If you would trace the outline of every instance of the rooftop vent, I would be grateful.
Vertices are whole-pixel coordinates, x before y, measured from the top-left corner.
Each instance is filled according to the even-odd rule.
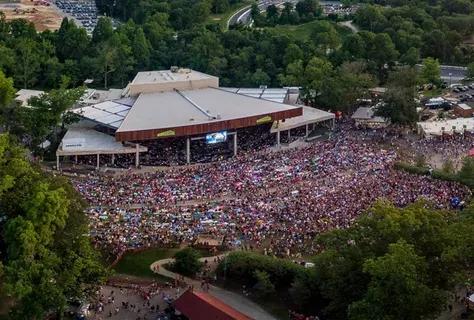
[[[171,66],[170,69],[171,72],[176,73],[179,71],[179,67],[177,66]]]

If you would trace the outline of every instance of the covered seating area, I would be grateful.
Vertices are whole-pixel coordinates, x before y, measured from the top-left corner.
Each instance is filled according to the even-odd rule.
[[[288,137],[288,141],[291,136],[291,130],[296,128],[305,127],[305,136],[306,140],[309,137],[310,131],[314,130],[316,124],[319,123],[329,121],[332,129],[334,126],[335,116],[333,113],[310,107],[306,106],[302,106],[302,115],[286,119],[282,121],[274,121],[273,125],[271,129],[271,133],[276,133],[276,142],[278,147],[281,142],[281,131],[287,131]]]
[[[97,159],[96,169],[100,169],[100,155],[112,155],[112,165],[115,159],[115,155],[120,154],[135,154],[135,165],[139,167],[140,159],[140,153],[148,151],[146,147],[140,146],[139,144],[123,143],[115,140],[115,137],[106,134],[89,127],[83,126],[74,126],[69,128],[62,140],[56,152],[56,167],[58,171],[60,168],[60,157],[70,156],[74,156],[77,163],[77,156],[88,155],[96,155]]]

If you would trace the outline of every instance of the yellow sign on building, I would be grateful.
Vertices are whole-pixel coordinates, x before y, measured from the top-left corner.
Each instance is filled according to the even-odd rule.
[[[258,124],[265,123],[273,121],[272,120],[271,116],[267,115],[268,116],[265,116],[261,118],[257,119],[256,123]]]
[[[174,130],[168,130],[161,132],[157,134],[157,137],[166,137],[175,136],[176,134]]]

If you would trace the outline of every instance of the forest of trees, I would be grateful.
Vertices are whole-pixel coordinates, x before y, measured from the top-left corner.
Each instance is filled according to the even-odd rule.
[[[61,317],[70,303],[79,303],[95,292],[98,286],[105,280],[106,272],[90,242],[86,217],[84,213],[85,204],[67,180],[46,174],[30,164],[26,156],[26,151],[19,147],[12,135],[0,134],[0,284],[0,293],[2,304],[12,299],[14,303],[10,315],[12,319],[43,319],[47,315],[57,316]]]

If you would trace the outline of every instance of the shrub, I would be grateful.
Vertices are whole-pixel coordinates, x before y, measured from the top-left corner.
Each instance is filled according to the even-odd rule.
[[[181,250],[176,253],[174,257],[175,261],[172,266],[172,270],[178,273],[191,277],[195,275],[202,269],[203,263],[199,261],[200,256],[199,252],[192,248],[186,248]]]

